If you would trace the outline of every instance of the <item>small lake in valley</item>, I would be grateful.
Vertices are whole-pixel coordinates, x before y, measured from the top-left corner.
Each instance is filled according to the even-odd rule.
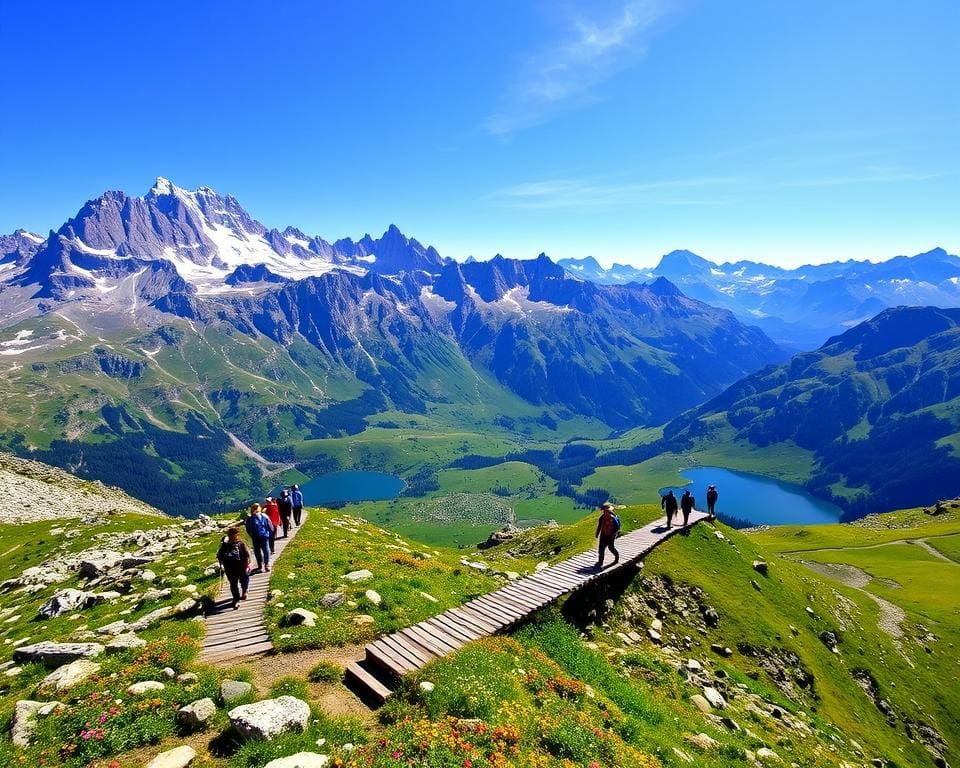
[[[709,484],[715,484],[719,495],[716,508],[717,516],[725,520],[745,521],[752,525],[795,525],[826,524],[839,522],[843,510],[835,505],[812,496],[801,487],[759,475],[712,467],[696,467],[680,471],[681,476],[690,481],[690,485],[673,490],[678,497],[688,487],[696,499],[696,508],[706,511],[706,491]],[[661,495],[669,489],[662,488]]]
[[[300,485],[300,489],[304,496],[305,506],[321,506],[338,503],[387,500],[396,498],[405,487],[405,483],[401,478],[387,473],[362,471],[341,471],[320,476]],[[281,488],[276,488],[274,494],[278,493]]]

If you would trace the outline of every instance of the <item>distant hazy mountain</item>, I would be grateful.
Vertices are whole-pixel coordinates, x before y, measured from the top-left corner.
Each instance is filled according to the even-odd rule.
[[[593,258],[561,260],[560,264],[573,276],[603,284],[618,284],[647,281],[658,276],[666,277],[692,298],[731,310],[742,320],[759,326],[779,344],[791,349],[809,349],[817,347],[828,337],[839,333],[889,307],[904,305],[953,307],[960,306],[960,258],[938,248],[912,257],[900,256],[878,264],[862,261],[851,261],[805,266],[790,270],[748,261],[716,264],[689,251],[679,250],[665,255],[653,270],[641,270],[625,265],[615,265],[609,270],[602,268]]]
[[[794,445],[811,453],[815,461],[809,487],[821,496],[832,497],[854,515],[956,497],[960,491],[960,309],[902,307],[888,310],[832,339],[817,351],[797,355],[787,362],[746,377],[706,404],[674,420],[665,431],[672,445],[689,443],[727,445],[738,439],[754,446]]]
[[[49,452],[39,457],[123,485],[113,474],[126,454],[145,452],[138,468],[152,479],[133,491],[146,498],[170,492],[169,477],[198,497],[217,498],[257,468],[246,459],[209,466],[239,439],[279,460],[300,440],[363,430],[367,418],[386,411],[424,415],[437,409],[488,411],[490,423],[517,424],[516,418],[537,419],[544,425],[575,417],[594,419],[616,429],[664,421],[785,354],[760,331],[739,321],[729,312],[689,298],[664,278],[645,285],[602,286],[571,277],[544,255],[530,262],[505,259],[456,264],[391,226],[382,237],[330,242],[292,228],[267,230],[234,200],[205,187],[188,192],[162,179],[142,198],[111,191],[83,206],[78,214],[45,239],[21,232],[5,238],[0,287],[0,374],[7,384],[0,422],[0,441],[23,453],[30,446]]]

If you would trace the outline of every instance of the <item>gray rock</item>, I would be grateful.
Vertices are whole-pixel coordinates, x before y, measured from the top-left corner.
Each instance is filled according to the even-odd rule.
[[[199,602],[193,598],[186,598],[174,606],[174,612],[178,614],[187,614],[193,612],[199,606]]]
[[[254,687],[248,682],[232,680],[225,680],[221,682],[220,691],[220,695],[223,702],[227,704],[244,697],[250,694]]]
[[[838,643],[838,639],[834,632],[828,631],[821,631],[818,636],[822,643],[828,648],[833,651],[836,651]]]
[[[366,569],[355,570],[342,576],[341,578],[350,582],[353,583],[366,580],[373,578],[373,573]]]
[[[195,673],[191,672],[182,673],[176,676],[176,681],[183,685],[191,685],[199,681],[199,676]]]
[[[17,662],[39,662],[50,668],[55,668],[82,658],[95,658],[104,652],[104,646],[99,643],[60,643],[45,641],[17,648],[13,654],[13,660]]]
[[[60,667],[48,675],[40,684],[40,690],[45,692],[54,691],[61,692],[69,689],[99,672],[101,664],[85,659],[79,659]]]
[[[755,560],[752,565],[753,569],[757,572],[765,576],[768,574],[768,564],[764,561],[759,560]]]
[[[692,672],[697,672],[702,671],[703,667],[699,661],[695,659],[689,659],[686,663],[686,669]]]
[[[170,606],[164,606],[153,611],[145,615],[139,619],[129,624],[129,631],[136,632],[142,631],[148,628],[162,619],[174,614],[174,608]]]
[[[281,626],[292,626],[301,625],[309,627],[315,627],[318,614],[303,608],[296,608],[285,615],[281,622]]]
[[[36,727],[36,719],[37,711],[43,706],[42,702],[27,700],[16,701],[13,717],[11,723],[11,737],[14,745],[21,748],[25,748],[29,746],[32,735]]]
[[[145,768],[188,768],[193,762],[196,757],[196,751],[191,747],[187,745],[182,745],[173,749],[164,752],[157,755],[147,764]]]
[[[37,618],[42,619],[48,619],[83,609],[91,605],[96,598],[93,593],[69,588],[57,592],[38,609]]]
[[[710,627],[714,627],[718,626],[720,619],[720,615],[714,607],[708,606],[703,611],[703,617],[706,624]]]
[[[106,644],[106,654],[113,655],[122,653],[145,646],[148,642],[131,633],[117,635]]]
[[[153,692],[157,692],[165,689],[165,685],[158,681],[149,680],[135,683],[129,686],[125,691],[132,696],[141,696]]]
[[[374,590],[370,589],[365,591],[365,596],[370,602],[376,606],[380,605],[382,601],[382,598],[380,594]]]
[[[117,620],[101,627],[96,630],[96,634],[103,635],[112,635],[119,636],[122,634],[129,634],[131,627],[123,620]]]
[[[290,756],[275,759],[266,764],[265,768],[325,768],[329,761],[329,757],[327,755],[310,752],[300,752]]]
[[[120,565],[124,559],[121,553],[111,550],[90,550],[82,553],[82,559],[79,565],[78,572],[81,577],[89,579],[95,578],[103,575],[110,570]]]
[[[229,712],[230,721],[237,732],[244,738],[269,740],[282,733],[289,731],[304,731],[310,718],[310,709],[306,702],[291,696],[281,696],[275,699],[269,699],[250,704],[238,706]]]
[[[703,695],[711,706],[716,709],[724,709],[727,705],[726,701],[722,695],[714,688],[706,685],[703,689]]]
[[[324,595],[320,602],[321,606],[329,609],[341,606],[345,601],[345,595],[341,592],[334,592],[332,593],[328,593]]]
[[[212,699],[208,698],[202,698],[180,708],[177,715],[177,721],[180,726],[189,730],[195,730],[201,728],[216,712],[216,705]]]
[[[756,751],[756,758],[762,763],[782,763],[783,761],[781,757],[772,750],[766,747],[762,747]]]
[[[123,558],[120,562],[121,569],[125,570],[139,567],[153,562],[154,558],[152,557],[140,555],[141,556],[128,556]]]
[[[149,569],[146,569],[141,572],[140,577],[142,581],[147,582],[152,582],[157,580],[157,574],[153,571]]]
[[[702,751],[707,751],[716,749],[720,747],[720,743],[705,733],[699,733],[697,734],[689,734],[684,737],[685,741],[695,746]]]
[[[696,694],[690,697],[691,703],[700,711],[704,714],[709,714],[712,709],[708,701],[701,694]]]

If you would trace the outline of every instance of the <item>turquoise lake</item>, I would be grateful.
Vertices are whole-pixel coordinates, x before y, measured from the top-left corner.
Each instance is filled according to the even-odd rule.
[[[690,481],[690,485],[674,490],[676,495],[687,487],[696,498],[697,508],[706,511],[706,491],[709,484],[715,484],[719,495],[716,507],[717,516],[747,521],[753,525],[824,524],[839,522],[843,510],[835,505],[812,496],[801,487],[759,475],[712,467],[697,467],[681,471],[681,476]]]
[[[405,486],[404,480],[388,473],[361,471],[343,471],[323,475],[300,485],[300,489],[304,496],[305,506],[320,506],[339,503],[386,500],[396,498]],[[279,488],[273,492],[278,493]]]

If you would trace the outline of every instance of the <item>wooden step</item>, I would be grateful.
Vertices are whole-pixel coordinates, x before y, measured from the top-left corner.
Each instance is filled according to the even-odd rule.
[[[347,667],[345,673],[345,683],[357,692],[361,699],[369,698],[377,705],[381,705],[392,695],[393,690],[389,687],[370,671],[365,666],[362,662],[354,662]]]

